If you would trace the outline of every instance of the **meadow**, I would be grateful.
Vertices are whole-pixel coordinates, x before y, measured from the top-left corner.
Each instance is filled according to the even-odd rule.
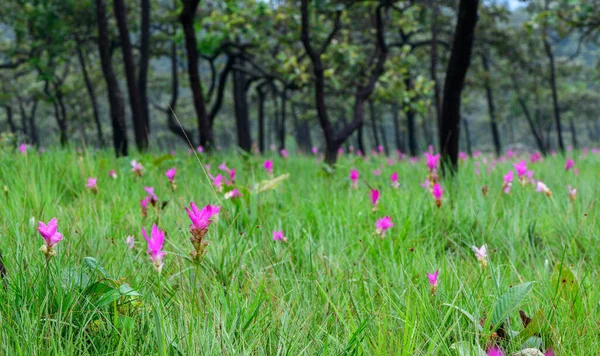
[[[543,158],[512,152],[498,160],[484,154],[462,159],[456,176],[439,180],[439,200],[434,197],[433,173],[423,156],[417,160],[397,157],[341,155],[335,170],[324,169],[317,155],[268,156],[229,154],[145,154],[116,159],[106,151],[51,150],[40,154],[30,150],[25,153],[9,151],[0,154],[0,248],[2,255],[0,299],[0,347],[5,355],[67,354],[168,355],[312,355],[317,354],[484,355],[495,347],[510,356],[527,348],[558,355],[600,355],[600,272],[600,209],[597,203],[600,154],[578,150]],[[186,211],[192,201],[201,209],[208,205],[221,207],[205,229],[198,257],[192,258],[190,219]],[[62,239],[50,247],[40,233],[38,220],[46,224],[55,216]],[[166,237],[151,261],[142,227],[150,237],[153,223]],[[520,177],[514,165],[525,160],[528,173]],[[176,171],[172,183],[164,173],[173,167]],[[141,163],[141,175],[136,173],[131,160]],[[375,223],[386,216],[391,220],[384,226]],[[265,167],[265,160],[272,160],[272,174]],[[374,205],[372,189],[380,193]],[[398,184],[390,182],[395,171]]]

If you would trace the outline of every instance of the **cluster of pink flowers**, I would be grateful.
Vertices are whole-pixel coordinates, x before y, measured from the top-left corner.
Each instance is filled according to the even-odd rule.
[[[190,229],[192,236],[190,240],[194,248],[190,253],[191,256],[194,261],[198,261],[203,258],[203,257],[206,252],[206,247],[208,246],[208,242],[204,239],[208,231],[208,227],[212,224],[214,217],[218,216],[220,210],[219,206],[208,205],[199,210],[195,204],[191,201],[190,208],[186,208],[186,211],[192,223]]]

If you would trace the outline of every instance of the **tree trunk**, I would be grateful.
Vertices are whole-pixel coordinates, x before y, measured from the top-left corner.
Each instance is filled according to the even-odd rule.
[[[577,149],[578,147],[578,143],[576,129],[572,115],[569,119],[570,128],[572,139],[572,145],[574,149]]]
[[[394,127],[394,134],[397,151],[398,150],[401,152],[405,152],[406,149],[404,140],[403,140],[400,128],[399,111],[399,107],[397,103],[393,103],[392,106],[392,111]]]
[[[59,127],[60,139],[60,144],[64,147],[68,145],[68,132],[67,123],[68,121],[66,107],[64,103],[62,90],[56,84],[55,89],[57,102],[60,113],[56,118],[61,118],[58,122]]]
[[[487,55],[483,54],[481,56],[482,63],[485,73],[485,77],[484,84],[485,88],[489,114],[490,118],[490,125],[495,151],[496,157],[500,157],[502,153],[502,149],[499,134],[496,118],[495,107],[494,103],[493,94],[490,82],[490,75],[491,77],[489,58]]]
[[[20,112],[23,125],[24,128],[28,128],[28,132],[30,137],[31,142],[35,147],[39,147],[39,137],[37,132],[37,128],[35,119],[38,102],[38,100],[34,99],[29,115],[27,114],[26,109],[23,103],[19,103]]]
[[[166,109],[167,123],[169,130],[182,139],[186,144],[191,145],[191,149],[195,147],[195,143],[194,136],[192,132],[183,127],[181,123],[177,121],[176,113],[176,109],[178,98],[178,92],[179,88],[178,75],[177,45],[174,40],[171,44],[171,51],[170,55],[171,63],[171,98],[169,105]]]
[[[8,126],[9,124],[10,131],[13,135],[17,133],[17,129],[13,119],[13,114],[12,107],[9,105],[5,105],[5,109],[7,118]]]
[[[553,52],[551,46],[546,37],[544,37],[544,46],[546,53],[548,57],[550,70],[550,85],[552,93],[553,106],[553,110],[556,126],[556,130],[559,150],[564,153],[565,149],[562,134],[561,120],[560,113],[560,109],[558,99],[556,80],[556,75],[554,57]]]
[[[286,148],[286,118],[287,96],[287,90],[288,89],[284,88],[281,94],[281,107],[279,127],[278,126],[279,132],[279,149],[281,150]]]
[[[116,18],[124,64],[130,105],[133,122],[136,145],[139,151],[146,151],[149,145],[148,130],[146,126],[146,121],[143,115],[141,103],[140,93],[136,79],[136,70],[133,57],[132,46],[130,40],[130,35],[127,22],[127,15],[124,0],[113,0],[114,13]]]
[[[19,101],[19,106],[21,122],[22,130],[22,134],[24,138],[30,136],[30,131],[28,127],[28,123],[27,116],[24,111],[23,104]]]
[[[265,153],[265,126],[264,107],[265,99],[266,95],[261,86],[257,86],[256,90],[258,97],[258,110],[257,114],[258,118],[258,145],[260,153],[263,154]]]
[[[150,0],[141,0],[141,7],[140,50],[138,84],[141,112],[148,135],[150,131],[150,124],[149,107],[147,95],[147,83],[150,54],[150,24],[151,20],[150,16],[151,10],[151,5]]]
[[[371,127],[374,143],[374,148],[377,153],[381,143],[380,142],[378,133],[377,128],[377,120],[375,111],[374,102],[370,99],[368,103],[369,105],[369,113],[371,121]]]
[[[454,172],[458,167],[458,153],[459,147],[461,95],[467,71],[470,65],[475,26],[477,21],[479,0],[460,0],[459,9],[453,45],[447,69],[444,88],[441,122],[439,136],[440,148],[441,148],[443,168],[449,168],[450,172]]]
[[[537,144],[538,148],[542,154],[542,155],[546,155],[546,149],[542,137],[536,128],[533,118],[530,113],[524,99],[521,94],[518,85],[514,76],[510,77],[512,78],[513,87],[516,93],[517,99],[522,110],[525,116],[531,131]]]
[[[363,130],[364,124],[361,124],[358,129],[357,135],[358,149],[363,153],[361,154],[366,154],[363,135]]]
[[[76,49],[84,80],[89,97],[92,108],[94,119],[96,125],[98,141],[100,146],[104,148],[105,143],[100,120],[96,95],[94,87],[92,82],[89,76],[85,59],[82,49],[82,44],[78,41],[76,44]]]
[[[234,108],[236,121],[238,146],[247,152],[251,152],[251,141],[249,119],[246,85],[246,79],[245,75],[242,71],[234,69],[233,74],[233,88]],[[238,57],[234,61],[236,67],[243,67],[244,65],[242,59]]]
[[[381,138],[381,142],[386,156],[389,156],[389,146],[387,138],[385,131],[384,124],[382,121],[379,126]]]
[[[472,156],[472,144],[468,120],[464,119],[463,120],[463,124],[465,132],[466,146],[467,152],[469,156]]]
[[[188,71],[190,85],[193,95],[193,100],[198,122],[198,127],[200,134],[200,144],[207,150],[211,150],[214,143],[214,137],[211,123],[207,114],[206,105],[203,94],[201,79],[198,67],[198,53],[194,25],[194,17],[200,0],[184,0],[183,8],[179,18],[183,28],[187,53]]]
[[[100,55],[102,71],[107,85],[107,91],[110,108],[111,121],[113,133],[113,144],[116,156],[127,156],[128,152],[127,129],[126,131],[124,101],[116,76],[113,69],[110,48],[108,21],[106,15],[106,9],[105,0],[96,0],[96,18],[98,30],[98,46]]]
[[[431,2],[432,8],[432,17],[431,40],[431,62],[430,73],[434,86],[434,105],[438,130],[440,129],[441,111],[441,107],[440,88],[439,81],[437,75],[437,69],[438,53],[437,49],[438,35],[438,27],[439,7],[436,0]]]

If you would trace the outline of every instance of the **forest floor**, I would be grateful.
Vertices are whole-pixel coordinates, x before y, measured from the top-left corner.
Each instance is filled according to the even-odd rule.
[[[218,154],[209,156],[178,152],[175,156],[146,154],[117,160],[106,151],[77,153],[73,150],[51,150],[40,154],[31,150],[24,154],[17,151],[0,154],[0,249],[2,253],[0,300],[0,344],[4,355],[65,354],[195,355],[206,354],[239,355],[310,354],[483,355],[495,345],[509,355],[528,347],[563,355],[598,355],[600,319],[600,208],[598,201],[600,154],[568,151],[576,166],[565,170],[566,156],[550,156],[531,163],[529,155],[496,160],[486,155],[462,160],[455,178],[440,180],[443,195],[438,205],[432,193],[433,183],[424,158],[417,160],[342,155],[334,172],[324,169],[315,156],[273,157],[273,175],[264,170],[265,157]],[[209,204],[222,207],[205,231],[206,254],[194,262],[190,256],[190,219],[185,209],[193,201],[200,209]],[[153,223],[165,234],[164,245],[151,248],[165,252],[150,260],[142,226],[150,233]],[[55,216],[62,241],[52,230],[45,240],[38,231],[39,220],[47,224]],[[523,159],[534,175],[520,179],[513,165]],[[376,222],[387,215],[394,225],[376,233]],[[141,177],[134,173],[129,161],[134,158],[143,166]],[[514,176],[509,193],[504,192],[506,175],[512,168]],[[176,167],[175,186],[170,183],[164,171]],[[220,193],[207,173],[223,178]],[[89,178],[97,178],[97,192],[85,186]],[[379,202],[373,207],[371,188],[380,191]],[[392,187],[389,177],[397,171],[399,187]],[[355,189],[349,176],[352,169],[359,173]],[[578,190],[572,201],[567,185]],[[144,218],[140,201],[149,202]],[[157,202],[153,197],[144,187],[153,187]],[[235,187],[242,196],[230,198]],[[486,244],[487,252],[473,250]],[[108,176],[114,168],[117,178]]]

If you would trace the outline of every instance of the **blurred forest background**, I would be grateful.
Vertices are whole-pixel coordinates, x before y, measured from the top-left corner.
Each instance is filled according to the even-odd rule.
[[[510,148],[539,151],[543,154],[597,143],[600,136],[600,2],[596,0],[533,0],[529,1],[427,0],[402,1],[284,0],[4,0],[0,2],[0,132],[11,133],[15,143],[25,142],[40,147],[63,145],[112,148],[121,156],[133,150],[167,150],[202,145],[206,150],[238,147],[246,151],[282,150],[310,152],[313,147],[328,153],[328,161],[333,162],[339,147],[367,153],[375,149],[417,155],[433,144],[437,149],[448,139],[443,122],[461,130],[457,148],[468,153],[478,150],[500,153]],[[458,117],[443,117],[444,99],[459,104]],[[468,59],[464,87],[455,72]],[[470,22],[477,25],[469,32]]]

